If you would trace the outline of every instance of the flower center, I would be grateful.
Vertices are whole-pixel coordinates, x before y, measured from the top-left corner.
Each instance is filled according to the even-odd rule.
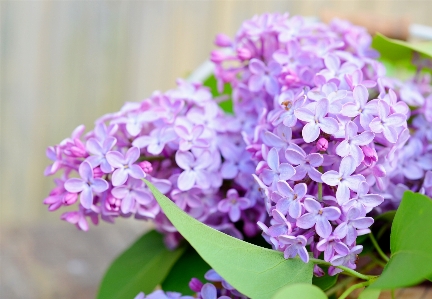
[[[292,101],[285,101],[281,104],[287,112],[288,111],[292,108]]]

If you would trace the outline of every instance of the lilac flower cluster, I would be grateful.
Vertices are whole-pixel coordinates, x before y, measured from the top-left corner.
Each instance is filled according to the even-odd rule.
[[[240,293],[220,276],[217,272],[212,269],[205,274],[205,279],[210,282],[203,284],[200,280],[196,278],[192,278],[188,285],[193,292],[197,292],[195,297],[189,296],[182,296],[182,294],[177,292],[165,292],[161,290],[158,290],[146,296],[142,292],[137,295],[134,299],[190,299],[194,298],[201,299],[245,299],[249,298]]]
[[[88,230],[88,217],[95,225],[101,219],[112,223],[116,217],[134,216],[139,219],[152,219],[156,224],[156,228],[166,234],[166,240],[170,247],[175,247],[181,237],[162,212],[154,197],[141,179],[145,178],[152,182],[163,194],[167,194],[180,208],[204,223],[239,238],[244,234],[252,236],[260,232],[255,223],[264,219],[266,213],[257,188],[250,188],[254,185],[252,175],[255,166],[246,150],[240,133],[241,123],[232,116],[224,114],[213,99],[208,89],[200,85],[179,81],[176,89],[163,93],[156,92],[149,98],[139,103],[127,103],[119,112],[106,115],[97,120],[94,129],[82,137],[85,128],[81,125],[74,131],[71,137],[47,149],[47,155],[54,163],[45,169],[45,175],[51,175],[63,170],[63,175],[55,180],[56,186],[44,201],[51,211],[78,203],[78,211],[65,212],[61,218],[75,225],[82,230]],[[238,230],[233,224],[240,221],[244,229]]]
[[[224,35],[218,35],[214,43],[222,49],[213,51],[211,59],[216,65],[215,73],[220,86],[228,82],[233,88],[234,107],[236,114],[242,121],[242,135],[257,166],[254,177],[263,195],[271,222],[258,222],[267,241],[277,250],[283,251],[285,258],[299,257],[306,263],[309,259],[307,245],[315,258],[323,254],[325,260],[333,265],[354,268],[357,255],[363,248],[355,243],[357,236],[369,233],[374,219],[365,215],[384,202],[400,200],[403,189],[422,190],[429,195],[432,190],[432,172],[424,172],[432,170],[431,141],[431,89],[429,77],[406,83],[386,77],[383,65],[376,60],[377,54],[371,47],[371,37],[364,29],[336,19],[329,25],[318,23],[306,23],[301,17],[276,14],[263,14],[243,23],[233,40]],[[328,273],[334,275],[342,270],[331,266]],[[415,130],[414,135],[406,145],[411,129]],[[315,275],[323,275],[322,270],[316,266]],[[413,115],[413,124],[409,128],[407,121]],[[418,106],[412,113],[408,106]]]

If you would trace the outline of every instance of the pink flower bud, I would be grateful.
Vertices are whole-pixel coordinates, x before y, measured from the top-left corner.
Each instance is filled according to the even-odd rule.
[[[251,52],[249,52],[251,51],[245,48],[240,48],[238,49],[237,50],[237,55],[239,59],[244,60],[249,60],[252,56]]]
[[[232,42],[230,37],[224,34],[217,34],[217,35],[214,42],[216,46],[223,47],[228,47],[232,45]]]
[[[225,54],[220,51],[215,50],[213,51],[212,51],[210,56],[210,60],[215,63],[219,63],[223,61],[225,58]]]
[[[192,278],[190,282],[189,281],[189,286],[192,291],[196,292],[200,292],[203,286],[203,284],[200,280],[196,278]]]
[[[317,143],[316,146],[319,152],[320,151],[326,151],[328,147],[328,141],[324,138],[320,138]]]
[[[152,164],[148,161],[143,161],[138,164],[141,167],[145,173],[151,173],[153,171]]]
[[[100,167],[97,167],[93,168],[94,179],[95,178],[99,178],[103,177],[104,173],[102,171]]]
[[[363,162],[365,165],[369,167],[370,166],[378,160],[377,154],[375,150],[375,149],[372,148],[368,146],[361,146],[361,148],[365,156]]]
[[[66,192],[62,200],[65,205],[71,205],[75,203],[77,201],[78,195],[79,194],[75,193]]]

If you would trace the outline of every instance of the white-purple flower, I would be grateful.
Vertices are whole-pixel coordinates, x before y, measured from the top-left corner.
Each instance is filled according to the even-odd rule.
[[[325,117],[329,110],[329,99],[323,98],[317,102],[315,108],[315,113],[306,108],[300,108],[295,111],[297,118],[307,123],[303,128],[302,133],[303,138],[306,143],[314,142],[318,138],[320,134],[320,130],[328,134],[334,134],[339,128],[338,122],[334,118],[330,117]]]
[[[270,61],[267,67],[261,60],[256,59],[252,59],[249,64],[249,69],[252,74],[249,80],[249,89],[255,92],[259,91],[264,87],[267,92],[271,95],[275,95],[279,90],[279,84],[277,80],[277,76],[281,72],[281,67],[278,63],[274,61]]]
[[[231,189],[227,191],[226,198],[222,200],[218,203],[218,210],[224,213],[228,213],[231,221],[233,222],[237,222],[240,218],[241,214],[241,210],[243,210],[247,209],[250,205],[250,201],[249,199],[244,197],[240,197],[237,190],[235,189]]]
[[[146,175],[140,166],[136,164],[134,164],[138,159],[140,155],[140,150],[136,147],[132,147],[127,151],[126,156],[117,151],[111,151],[106,154],[106,158],[111,165],[116,169],[112,175],[112,182],[113,186],[119,186],[125,183],[129,176],[134,178],[139,179],[145,178]]]
[[[333,221],[338,219],[341,214],[339,208],[335,207],[327,207],[323,208],[320,203],[315,200],[308,198],[306,198],[304,202],[304,207],[309,212],[305,214],[299,218],[298,218],[296,223],[298,227],[305,229],[312,228],[314,225],[318,235],[324,238],[328,237],[332,231],[332,227],[329,221]]]
[[[111,193],[115,198],[122,199],[121,206],[121,211],[126,214],[132,211],[134,207],[136,202],[143,205],[149,204],[153,200],[153,196],[147,191],[147,188],[143,187],[144,183],[142,180],[131,178],[130,177],[125,185],[116,187],[111,190]]]
[[[100,165],[102,172],[106,173],[110,173],[113,171],[113,167],[109,163],[106,158],[106,154],[113,148],[117,141],[116,138],[108,136],[101,144],[96,138],[91,138],[87,141],[86,146],[87,151],[93,155],[89,157],[85,160],[91,164],[92,168],[94,168]]]
[[[312,153],[308,155],[300,148],[300,150],[290,149],[285,150],[285,157],[290,164],[297,165],[294,169],[295,169],[295,175],[291,179],[295,181],[301,180],[307,175],[314,181],[320,183],[322,182],[321,177],[322,174],[315,168],[323,165],[324,159],[322,155],[318,153]]]
[[[332,170],[328,171],[322,175],[322,181],[327,184],[331,186],[337,186],[336,197],[340,205],[346,202],[350,197],[350,190],[357,191],[360,183],[366,179],[361,174],[352,175],[357,167],[356,162],[352,156],[347,156],[343,158],[339,167],[339,172]]]
[[[280,237],[279,235],[279,240],[282,245],[284,249],[284,256],[287,260],[289,258],[293,258],[298,255],[300,255],[299,256],[303,262],[308,263],[309,261],[309,256],[307,251],[305,247],[307,244],[307,239],[302,235],[296,236],[285,235],[281,235]]]
[[[279,156],[278,152],[276,148],[272,148],[269,152],[267,156],[267,164],[270,169],[264,169],[261,175],[263,182],[267,185],[274,185],[280,180],[288,180],[296,173],[292,165],[288,163],[279,163]]]
[[[378,194],[369,194],[369,186],[367,182],[362,182],[358,185],[357,196],[344,203],[342,207],[344,211],[348,211],[350,208],[354,207],[360,210],[364,214],[368,213],[375,207],[379,206],[384,200],[383,196]]]
[[[66,181],[64,187],[69,192],[76,193],[80,193],[80,201],[83,207],[89,210],[93,204],[94,192],[99,193],[103,192],[109,188],[108,184],[105,180],[98,178],[94,178],[92,166],[87,162],[85,161],[81,163],[79,169],[79,173],[82,178],[72,178]]]
[[[176,132],[170,127],[163,127],[161,128],[157,128],[151,131],[149,136],[144,135],[137,138],[133,141],[132,145],[139,148],[143,148],[147,147],[147,151],[151,154],[156,155],[160,154],[163,150],[166,144],[173,141],[177,138]]]
[[[406,116],[400,113],[394,113],[390,114],[390,107],[385,101],[381,100],[377,103],[378,117],[376,117],[370,122],[369,126],[372,132],[377,133],[383,133],[384,137],[391,143],[395,143],[398,137],[398,133],[397,128],[403,126],[406,122]]]
[[[277,185],[277,192],[273,193],[272,198],[276,203],[276,209],[286,216],[287,212],[292,218],[296,219],[300,217],[302,212],[302,207],[301,202],[307,192],[307,188],[306,184],[302,183],[296,185],[292,189],[287,182],[283,181],[278,181],[276,187]]]
[[[353,207],[348,210],[348,212],[343,214],[344,221],[339,224],[334,230],[334,234],[337,238],[341,239],[345,238],[345,241],[348,246],[351,246],[355,241],[358,235],[357,230],[363,230],[363,235],[364,233],[370,232],[364,230],[368,229],[374,222],[373,218],[369,217],[364,217],[362,210],[355,208],[357,207]]]
[[[202,152],[202,154],[196,158],[191,152],[183,152],[177,151],[175,158],[178,166],[184,170],[178,178],[178,187],[181,191],[185,191],[189,190],[196,185],[197,187],[205,189],[210,187],[210,178],[208,173],[206,169],[212,162],[210,152],[206,151]]]
[[[365,131],[358,135],[357,134],[358,128],[355,123],[350,121],[346,124],[345,133],[345,138],[336,148],[336,152],[339,156],[344,157],[351,155],[357,163],[358,167],[364,159],[364,155],[363,150],[359,147],[369,144],[375,137],[374,133]]]

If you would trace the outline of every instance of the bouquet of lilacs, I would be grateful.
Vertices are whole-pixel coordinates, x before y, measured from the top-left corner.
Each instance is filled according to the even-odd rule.
[[[325,291],[336,282],[338,273],[347,274],[366,280],[358,285],[391,289],[403,286],[386,281],[385,270],[380,278],[355,271],[364,240],[357,237],[368,234],[379,256],[377,264],[398,269],[380,247],[371,230],[375,218],[391,214],[399,207],[392,230],[417,200],[400,205],[406,189],[432,197],[432,88],[429,73],[422,70],[430,67],[430,53],[413,55],[413,63],[417,68],[412,80],[404,81],[387,75],[384,65],[376,59],[380,54],[371,47],[372,39],[365,29],[337,19],[330,24],[311,23],[298,16],[263,14],[243,23],[234,39],[222,34],[216,36],[215,43],[220,49],[213,51],[210,59],[214,64],[214,79],[221,94],[226,85],[230,85],[234,115],[225,112],[217,105],[224,97],[202,84],[179,80],[177,88],[164,93],[158,92],[139,103],[128,103],[118,112],[106,115],[97,120],[94,129],[83,136],[84,126],[79,126],[69,138],[47,150],[47,156],[55,162],[44,171],[47,176],[63,170],[62,176],[55,180],[56,186],[44,202],[51,211],[78,203],[78,211],[64,213],[61,218],[84,230],[88,230],[88,217],[96,225],[100,219],[110,222],[120,216],[153,221],[156,229],[163,234],[166,246],[182,257],[185,240],[196,249],[195,258],[207,266],[206,271],[189,266],[197,277],[190,277],[189,288],[164,289],[186,293],[157,291],[149,295],[139,294],[135,298],[192,298],[212,299],[217,298],[267,298],[283,287],[292,287],[297,282],[311,283],[312,274],[331,284],[313,283]],[[248,253],[223,265],[221,259],[227,259],[206,240],[206,235],[213,234],[221,243],[242,242],[230,248],[228,259],[244,246],[249,253],[257,249],[240,239],[259,244],[253,237],[261,233],[273,250],[262,252],[264,265],[268,256],[278,259],[280,250],[293,276],[305,272],[305,280],[290,282],[278,277],[269,270],[239,272],[247,278],[240,280],[229,272],[231,267],[249,269]],[[111,276],[121,275],[110,268],[101,286],[99,298],[107,297]],[[269,275],[274,286],[262,286],[261,294],[255,284],[263,279],[261,275]],[[415,282],[432,277],[431,266],[417,274]],[[138,284],[129,292],[152,291],[156,285],[143,286]],[[391,252],[408,249],[394,244],[398,235],[392,233]],[[174,278],[161,275],[160,285],[169,287]],[[420,251],[432,249],[432,244],[427,242],[417,247]],[[169,264],[165,270],[175,269],[177,264]],[[317,292],[309,286],[301,292]],[[429,199],[424,209],[432,210]],[[340,298],[345,298],[352,290],[348,289]],[[199,278],[214,282],[203,284]],[[207,225],[220,232],[208,231]],[[178,263],[184,267],[185,263],[180,257]]]

